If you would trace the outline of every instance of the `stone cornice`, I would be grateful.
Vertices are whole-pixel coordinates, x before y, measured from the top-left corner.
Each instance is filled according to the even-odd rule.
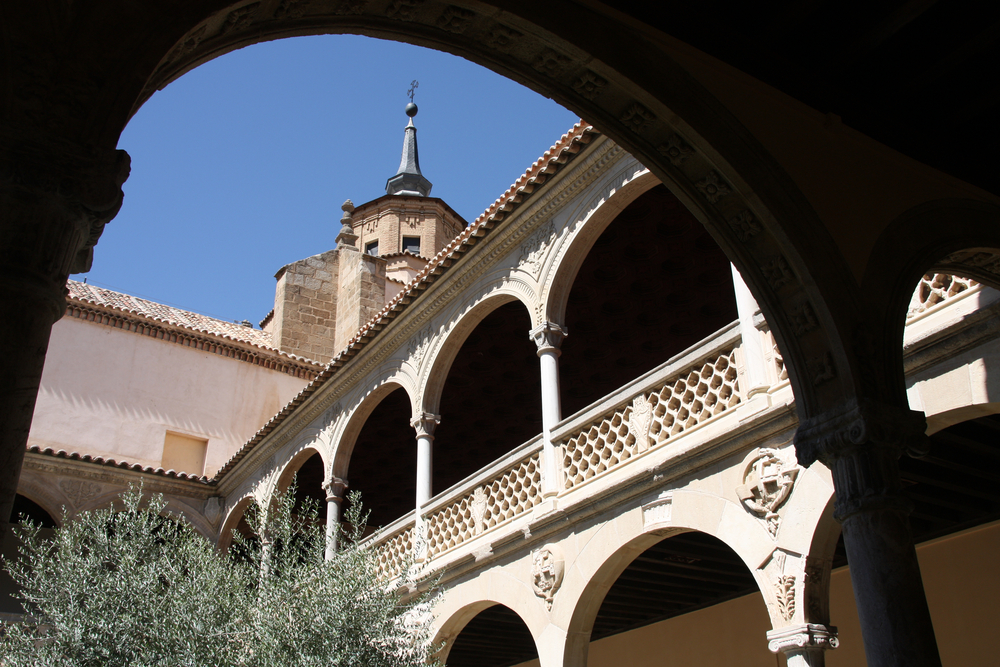
[[[252,344],[194,331],[181,326],[151,319],[141,315],[127,314],[113,308],[72,299],[67,303],[66,316],[130,332],[263,367],[307,380],[314,378],[322,368],[319,364],[295,359],[276,350],[271,350]]]
[[[214,484],[197,479],[183,479],[145,470],[136,470],[132,468],[75,459],[58,455],[29,450],[25,455],[23,467],[27,470],[31,470],[51,475],[59,475],[127,487],[131,484],[141,484],[145,493],[160,493],[191,498],[204,499],[218,494]]]

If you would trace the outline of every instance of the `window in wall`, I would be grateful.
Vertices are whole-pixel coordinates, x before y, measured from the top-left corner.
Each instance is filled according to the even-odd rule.
[[[365,253],[370,255],[377,256],[379,244],[377,240],[367,243],[365,246]]]
[[[408,251],[415,255],[420,255],[420,237],[403,237],[402,248],[403,251]]]
[[[173,470],[195,475],[204,475],[204,470],[208,443],[207,439],[200,438],[167,431],[165,436],[161,466],[166,470]]]

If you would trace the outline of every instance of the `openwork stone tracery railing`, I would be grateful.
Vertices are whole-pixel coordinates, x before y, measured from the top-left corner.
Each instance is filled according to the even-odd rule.
[[[380,541],[375,547],[378,553],[380,569],[389,580],[402,574],[403,565],[407,562],[408,557],[413,553],[413,532],[414,526],[411,518],[408,524],[384,537]]]
[[[508,467],[501,473],[475,487],[471,495],[465,495],[430,515],[427,520],[428,546],[428,557],[433,557],[481,533],[500,525],[529,510],[540,502],[542,497],[539,452],[535,450],[527,457]]]
[[[739,390],[735,348],[729,348],[714,358],[689,368],[674,376],[661,387],[635,397],[632,403],[606,416],[567,441],[564,448],[565,488],[569,489],[624,463],[637,454],[656,447],[738,405],[742,399]]]
[[[937,305],[952,299],[961,294],[966,292],[979,285],[975,280],[941,273],[924,275],[913,294],[907,314],[907,319],[910,319]]]

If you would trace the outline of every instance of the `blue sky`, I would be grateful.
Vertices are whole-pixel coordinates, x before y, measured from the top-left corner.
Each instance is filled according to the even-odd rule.
[[[360,204],[384,194],[385,181],[396,172],[407,118],[403,113],[411,80],[420,80],[415,99],[420,109],[416,119],[422,173],[433,183],[432,196],[441,197],[470,223],[578,119],[576,115],[528,89],[461,58],[423,48],[353,35],[286,39],[245,48],[204,64],[155,94],[130,121],[118,144],[132,156],[132,173],[124,186],[125,202],[120,214],[105,228],[87,282],[223,319],[259,322],[273,305],[275,272],[284,264],[334,248],[344,199]]]

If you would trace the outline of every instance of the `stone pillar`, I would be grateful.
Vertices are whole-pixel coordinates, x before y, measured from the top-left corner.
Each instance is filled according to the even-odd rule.
[[[348,481],[335,477],[324,483],[323,488],[326,493],[327,508],[326,525],[326,541],[325,560],[332,560],[337,550],[337,537],[341,514],[341,510],[345,492],[348,486]]]
[[[46,152],[35,146],[27,147],[5,140],[0,143],[0,343],[6,351],[0,360],[0,541],[6,533],[26,446],[52,324],[65,313],[66,281],[70,273],[89,271],[94,249],[106,223],[116,215],[122,203],[121,187],[129,172],[129,156],[123,151],[109,151],[97,158],[52,151],[59,159],[45,159]]]
[[[416,508],[419,516],[422,508],[433,495],[433,454],[432,447],[434,438],[433,434],[436,427],[440,422],[441,416],[429,413],[422,413],[417,417],[411,420],[411,426],[416,430],[417,438],[417,459]]]
[[[937,667],[941,665],[908,519],[911,503],[902,495],[897,458],[905,451],[918,454],[926,451],[925,420],[921,413],[890,405],[854,401],[838,409],[801,423],[794,438],[800,465],[807,466],[819,459],[831,469],[836,493],[835,516],[841,523],[864,642],[868,667]]]
[[[755,324],[755,316],[759,309],[758,304],[735,266],[731,265],[733,281],[742,341],[742,352],[746,369],[746,378],[748,382],[747,397],[751,399],[756,393],[766,392],[770,385],[765,357],[765,351],[762,337]]]
[[[529,335],[537,347],[537,355],[540,360],[543,443],[542,468],[541,472],[543,497],[555,496],[559,491],[562,474],[562,466],[551,438],[551,432],[561,419],[561,405],[558,360],[561,354],[561,343],[568,333],[563,327],[551,322],[543,322],[530,331]]]
[[[838,648],[837,628],[819,624],[810,623],[772,630],[767,633],[768,645],[769,650],[774,653],[781,653],[785,655],[788,667],[825,667],[825,650]]]

